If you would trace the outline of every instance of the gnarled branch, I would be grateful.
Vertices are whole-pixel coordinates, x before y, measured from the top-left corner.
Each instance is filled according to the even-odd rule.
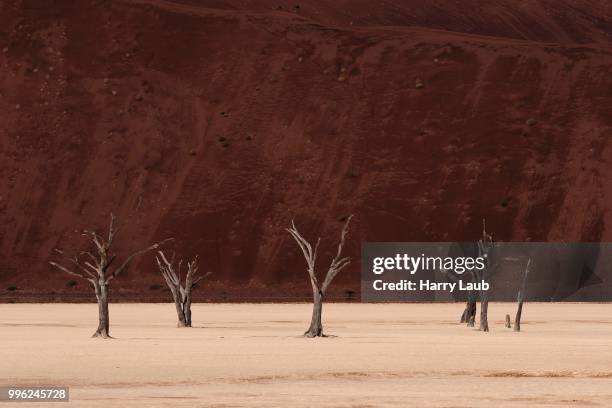
[[[320,238],[318,238],[313,252],[311,244],[304,238],[302,236],[297,229],[293,220],[291,221],[291,227],[286,229],[293,237],[298,244],[303,253],[308,267],[308,271],[313,289],[314,290],[318,290],[319,286],[315,271],[316,258],[318,249],[320,242]]]
[[[133,259],[133,258],[137,256],[158,248],[160,247],[160,245],[172,239],[173,238],[169,238],[154,244],[148,247],[135,252],[128,256],[122,264],[117,268],[108,276],[106,278],[105,282],[108,283],[122,272],[128,265]]]
[[[186,263],[187,269],[184,287],[181,283],[180,274],[182,259],[176,265],[174,261],[175,255],[169,260],[161,249],[157,254],[156,259],[158,267],[164,278],[172,294],[178,316],[178,327],[191,327],[191,291],[195,284],[205,277],[211,274],[209,273],[199,276],[194,280],[198,270],[197,257]]]

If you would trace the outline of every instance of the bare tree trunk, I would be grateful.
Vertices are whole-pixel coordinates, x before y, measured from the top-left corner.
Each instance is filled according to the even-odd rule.
[[[517,313],[515,319],[514,328],[513,330],[518,332],[519,331],[521,330],[520,325],[521,321],[521,317],[523,304],[523,300],[521,299],[518,303]]]
[[[179,301],[178,297],[175,297],[175,305],[177,313],[178,318],[177,327],[185,327],[187,326],[186,321],[186,317],[182,306],[180,301]]]
[[[96,288],[96,294],[98,306],[99,316],[99,323],[98,327],[96,331],[92,336],[93,338],[97,337],[106,338],[110,338],[109,329],[109,316],[108,299],[107,286],[103,281],[101,285],[99,282]]]
[[[468,320],[468,311],[470,307],[470,304],[469,299],[466,303],[466,305],[460,319],[460,323],[466,323]]]
[[[514,327],[514,331],[520,331],[521,329],[520,327],[522,311],[524,298],[524,294],[526,289],[526,283],[528,275],[530,270],[531,257],[528,261],[525,271],[522,283],[521,289],[518,294],[517,299],[518,304]]]
[[[322,311],[323,295],[319,290],[313,290],[313,308],[312,317],[309,329],[304,333],[304,336],[312,338],[313,337],[323,337],[323,332],[321,319],[322,315]]]
[[[489,331],[488,320],[488,299],[484,299],[481,303],[481,310],[480,323],[479,330],[482,331],[487,332]]]
[[[485,259],[485,266],[480,273],[473,275],[474,278],[478,278],[479,282],[480,290],[481,309],[480,318],[479,331],[489,332],[488,317],[488,290],[482,287],[483,283],[488,283],[488,271],[491,266],[491,251],[494,245],[492,235],[486,233],[486,222],[483,218],[483,226],[482,237],[478,243],[478,253],[480,257]]]
[[[174,301],[177,314],[177,327],[186,327],[186,320],[183,307],[180,285],[169,282],[168,283]]]
[[[468,328],[474,326],[473,322],[474,322],[477,310],[476,300],[477,298],[476,291],[471,289],[468,293],[468,298],[466,302],[466,305],[460,320],[460,323],[467,323]],[[474,271],[472,270],[470,274],[472,279],[473,284],[476,280]]]
[[[469,300],[466,302],[466,306],[464,311],[461,317],[461,323],[467,323],[469,326],[471,321],[472,323],[473,321],[477,311],[476,301],[474,300]]]
[[[190,296],[186,296],[184,301],[183,308],[185,323],[185,327],[192,327],[191,318],[191,296],[189,295]]]
[[[191,292],[194,284],[193,281],[193,274],[197,271],[197,267],[196,260],[188,263],[188,270],[186,276],[185,282],[185,286],[182,292],[183,300],[183,311],[185,318],[185,327],[192,327],[191,320]]]
[[[488,317],[488,295],[487,290],[480,289],[481,304],[481,308],[479,329],[480,331],[489,332]],[[482,283],[487,281],[486,268],[484,268],[480,276],[482,277],[481,282],[481,286]]]

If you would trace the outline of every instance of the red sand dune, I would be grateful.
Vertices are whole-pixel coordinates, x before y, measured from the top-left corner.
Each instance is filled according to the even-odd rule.
[[[85,283],[67,289],[70,277],[50,269],[46,264],[54,247],[79,249],[81,228],[106,227],[109,211],[115,211],[124,225],[118,242],[122,252],[168,236],[176,238],[175,247],[186,256],[199,255],[204,269],[212,271],[216,289],[205,294],[219,299],[281,297],[309,291],[303,258],[284,229],[293,217],[308,237],[323,236],[322,267],[331,254],[344,216],[355,213],[347,252],[357,259],[361,240],[471,240],[479,234],[482,217],[499,240],[612,240],[612,182],[609,173],[612,81],[612,5],[604,1],[541,0],[537,1],[367,1],[363,0],[255,1],[87,1],[67,0],[50,5],[35,1],[0,1],[0,232],[0,290],[17,285],[18,291],[90,293]],[[140,298],[165,295],[149,287],[162,281],[148,256],[137,262],[114,286],[115,293],[139,292]],[[357,261],[335,284],[337,294],[359,289]]]

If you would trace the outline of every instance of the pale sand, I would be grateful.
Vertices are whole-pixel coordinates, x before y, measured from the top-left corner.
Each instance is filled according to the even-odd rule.
[[[311,309],[309,304],[197,304],[193,306],[194,329],[176,329],[173,304],[110,304],[112,340],[91,339],[97,320],[96,304],[4,304],[0,306],[0,385],[70,385],[71,406],[82,407],[244,407],[303,407],[307,406],[360,407],[394,406],[399,407],[515,407],[612,406],[612,304],[525,304],[523,331],[517,334],[503,327],[505,313],[515,314],[515,304],[491,304],[490,309],[491,333],[483,333],[456,323],[463,306],[459,304],[330,304],[324,306],[324,327],[331,338],[307,339],[299,336],[307,327]],[[69,405],[65,403],[37,404],[44,407]],[[36,406],[23,403],[15,407]]]

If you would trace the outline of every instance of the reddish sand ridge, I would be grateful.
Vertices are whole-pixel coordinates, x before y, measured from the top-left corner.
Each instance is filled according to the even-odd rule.
[[[276,0],[180,0],[172,2],[204,7],[265,12],[274,9],[279,12],[289,12],[327,25],[380,26],[411,26],[436,29],[488,36],[520,39],[543,42],[576,43],[610,43],[612,29],[612,5],[606,1],[582,0],[538,0],[534,1],[498,0],[474,0],[470,1],[454,0],[410,0],[406,1],[388,0],[374,2],[366,0],[314,0],[298,1]]]
[[[608,177],[612,55],[609,45],[611,5],[607,2],[581,1],[447,1],[368,2],[362,1],[182,1],[112,1],[101,3],[74,0],[47,7],[32,1],[0,2],[0,98],[0,291],[12,285],[22,290],[87,292],[84,283],[67,290],[69,278],[45,266],[53,247],[76,248],[82,242],[77,230],[106,225],[108,212],[115,211],[124,225],[118,242],[123,250],[172,235],[185,255],[198,254],[217,282],[230,281],[219,298],[307,294],[308,284],[299,250],[284,230],[292,217],[309,237],[323,236],[321,259],[328,260],[343,217],[355,213],[347,252],[357,258],[361,240],[462,240],[478,236],[482,216],[499,240],[611,240],[612,179]],[[150,295],[149,285],[162,282],[148,257],[135,265],[116,285]],[[358,290],[358,263],[338,277],[335,291]]]

